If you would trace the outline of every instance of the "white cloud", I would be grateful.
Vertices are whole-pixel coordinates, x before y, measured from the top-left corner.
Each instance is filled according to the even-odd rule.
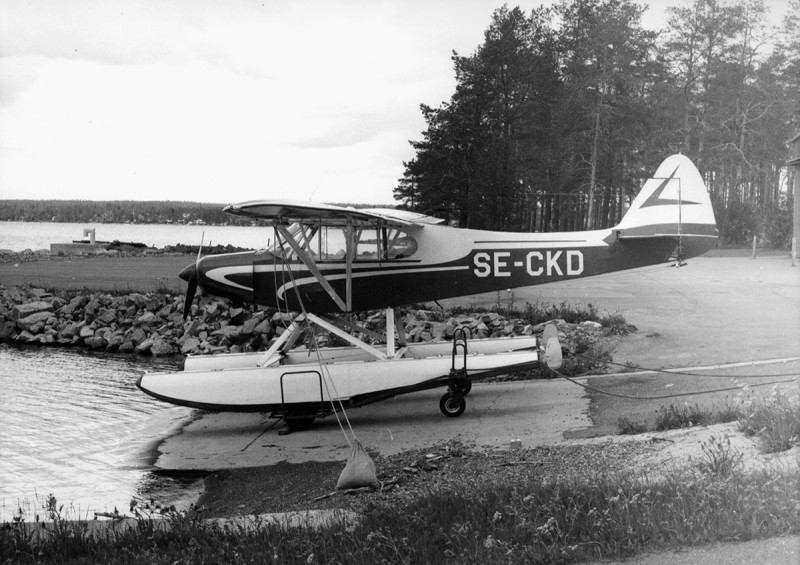
[[[449,98],[454,88],[451,51],[469,55],[481,42],[493,10],[503,3],[484,0],[289,1],[137,0],[56,2],[5,0],[0,25],[0,198],[171,199],[234,201],[273,196],[331,201],[392,202],[391,193],[403,171],[402,162],[414,156],[407,140],[418,139],[425,126],[418,104],[437,105]]]

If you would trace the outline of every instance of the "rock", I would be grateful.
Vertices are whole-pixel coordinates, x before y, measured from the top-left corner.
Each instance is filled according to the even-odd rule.
[[[89,325],[85,325],[81,327],[78,336],[83,339],[95,336],[95,327],[91,324]]]
[[[46,321],[52,317],[52,311],[40,311],[38,312],[17,320],[17,325],[20,329],[29,331],[34,334],[39,333],[44,326]],[[38,326],[37,330],[32,329],[34,326]]]
[[[154,342],[154,338],[150,337],[141,342],[135,346],[135,352],[143,354],[149,351],[152,346]]]
[[[297,313],[291,312],[286,313],[282,312],[276,312],[272,315],[271,321],[273,325],[287,325],[291,323],[297,315]]]
[[[182,344],[180,349],[182,354],[187,354],[197,350],[201,342],[198,338],[194,337],[190,337],[185,340]]]
[[[147,339],[147,335],[142,328],[135,328],[127,337],[133,342],[135,346],[140,344]]]
[[[10,321],[4,321],[0,323],[0,340],[8,339],[12,337],[16,331],[16,328],[14,323]]]
[[[590,321],[588,320],[581,323],[580,326],[591,329],[598,330],[602,328],[602,324],[594,321]]]
[[[51,293],[43,289],[39,288],[33,288],[29,291],[32,296],[34,296],[39,299],[48,298],[52,296],[52,294]]]
[[[105,324],[109,324],[113,322],[117,319],[117,312],[111,309],[108,309],[98,316],[97,320]]]
[[[153,343],[149,350],[152,356],[156,357],[161,356],[169,355],[173,353],[173,349],[172,345],[165,340],[160,338],[156,338]]]
[[[57,297],[52,297],[47,300],[53,306],[54,310],[58,310],[60,309],[67,304],[66,300],[60,297],[55,296]]]
[[[51,312],[55,309],[51,303],[43,301],[34,301],[32,302],[28,302],[14,307],[11,312],[11,319],[15,321],[40,312]]]
[[[242,333],[249,336],[255,334],[255,329],[259,324],[259,320],[256,318],[252,318],[245,321],[242,326]]]
[[[117,333],[115,333],[108,337],[107,338],[107,342],[106,351],[113,352],[120,350],[124,340],[123,336]]]
[[[135,321],[135,325],[144,325],[153,323],[156,319],[156,315],[151,311],[147,311],[140,316]]]
[[[88,337],[83,340],[84,344],[91,349],[105,349],[108,343],[104,337],[98,336],[91,336],[93,337]]]
[[[258,334],[263,334],[265,335],[271,333],[271,325],[269,320],[265,319],[255,326],[253,333]]]

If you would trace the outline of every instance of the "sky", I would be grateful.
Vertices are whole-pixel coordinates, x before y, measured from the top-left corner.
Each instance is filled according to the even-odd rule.
[[[222,2],[211,0],[3,0],[0,15],[0,199],[179,200],[226,203],[265,199],[285,199],[322,202],[392,204],[392,193],[414,153],[408,141],[420,139],[425,126],[419,104],[438,106],[449,99],[456,87],[450,54],[470,55],[481,43],[493,11],[502,5],[502,0],[233,0]],[[664,24],[664,8],[685,0],[652,0],[643,24],[654,29]],[[529,10],[548,0],[507,4]],[[781,13],[787,2],[771,0],[772,11]]]

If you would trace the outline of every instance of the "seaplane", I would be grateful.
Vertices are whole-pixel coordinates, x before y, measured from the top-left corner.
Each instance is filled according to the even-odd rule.
[[[188,283],[184,317],[189,315],[197,290],[236,301],[298,313],[286,330],[263,352],[188,356],[181,371],[143,374],[136,385],[148,395],[173,404],[215,411],[264,412],[284,420],[289,431],[305,429],[318,417],[400,395],[440,387],[447,388],[438,405],[448,418],[462,415],[473,380],[546,366],[560,367],[562,353],[554,325],[547,325],[542,335],[475,339],[461,328],[451,341],[412,343],[406,338],[400,306],[532,285],[564,281],[692,258],[714,247],[718,232],[709,195],[700,173],[689,158],[679,154],[668,157],[645,183],[619,224],[609,229],[553,233],[515,233],[466,229],[445,225],[443,220],[422,214],[394,209],[359,209],[304,202],[262,200],[231,204],[223,210],[230,214],[255,219],[273,228],[274,240],[261,250],[200,257],[178,275]],[[375,331],[353,323],[341,314],[385,310],[385,331]],[[320,329],[337,336],[347,344],[339,347],[316,347],[314,337]]]

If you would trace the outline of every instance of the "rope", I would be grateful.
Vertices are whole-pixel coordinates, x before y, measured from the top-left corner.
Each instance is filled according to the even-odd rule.
[[[756,378],[779,377],[797,377],[799,372],[769,374],[765,375],[712,375],[668,369],[654,369],[646,368],[634,365],[619,363],[608,361],[595,357],[588,356],[583,354],[575,353],[574,355],[590,361],[635,369],[644,372],[662,373],[666,374],[688,376],[694,376],[708,378],[730,378],[741,379]],[[800,360],[800,358],[785,360],[785,362]]]
[[[678,393],[668,395],[646,396],[636,396],[610,392],[599,389],[578,381],[561,373],[557,370],[550,368],[552,372],[573,384],[585,389],[591,391],[609,396],[625,399],[640,400],[659,400],[689,396],[707,394],[737,390],[742,390],[748,387],[766,386],[793,382],[797,381],[797,378],[778,381],[773,381],[765,383],[758,383],[751,385],[736,386],[697,392]],[[697,375],[701,377],[707,375]],[[729,377],[733,379],[738,377]]]
[[[338,413],[334,399],[329,386],[329,381],[353,439],[356,440],[356,435],[348,418],[346,410],[328,369],[323,362],[322,357],[316,342],[316,336],[315,331],[312,326],[313,349],[317,356],[317,361],[320,368],[320,374],[331,404],[333,408],[333,412],[346,440],[352,449],[353,443],[345,430]],[[292,287],[294,291],[302,312],[304,316],[307,316],[307,311],[297,286],[291,266],[287,268],[292,283]],[[282,253],[283,265],[286,266],[286,260],[285,253]]]

